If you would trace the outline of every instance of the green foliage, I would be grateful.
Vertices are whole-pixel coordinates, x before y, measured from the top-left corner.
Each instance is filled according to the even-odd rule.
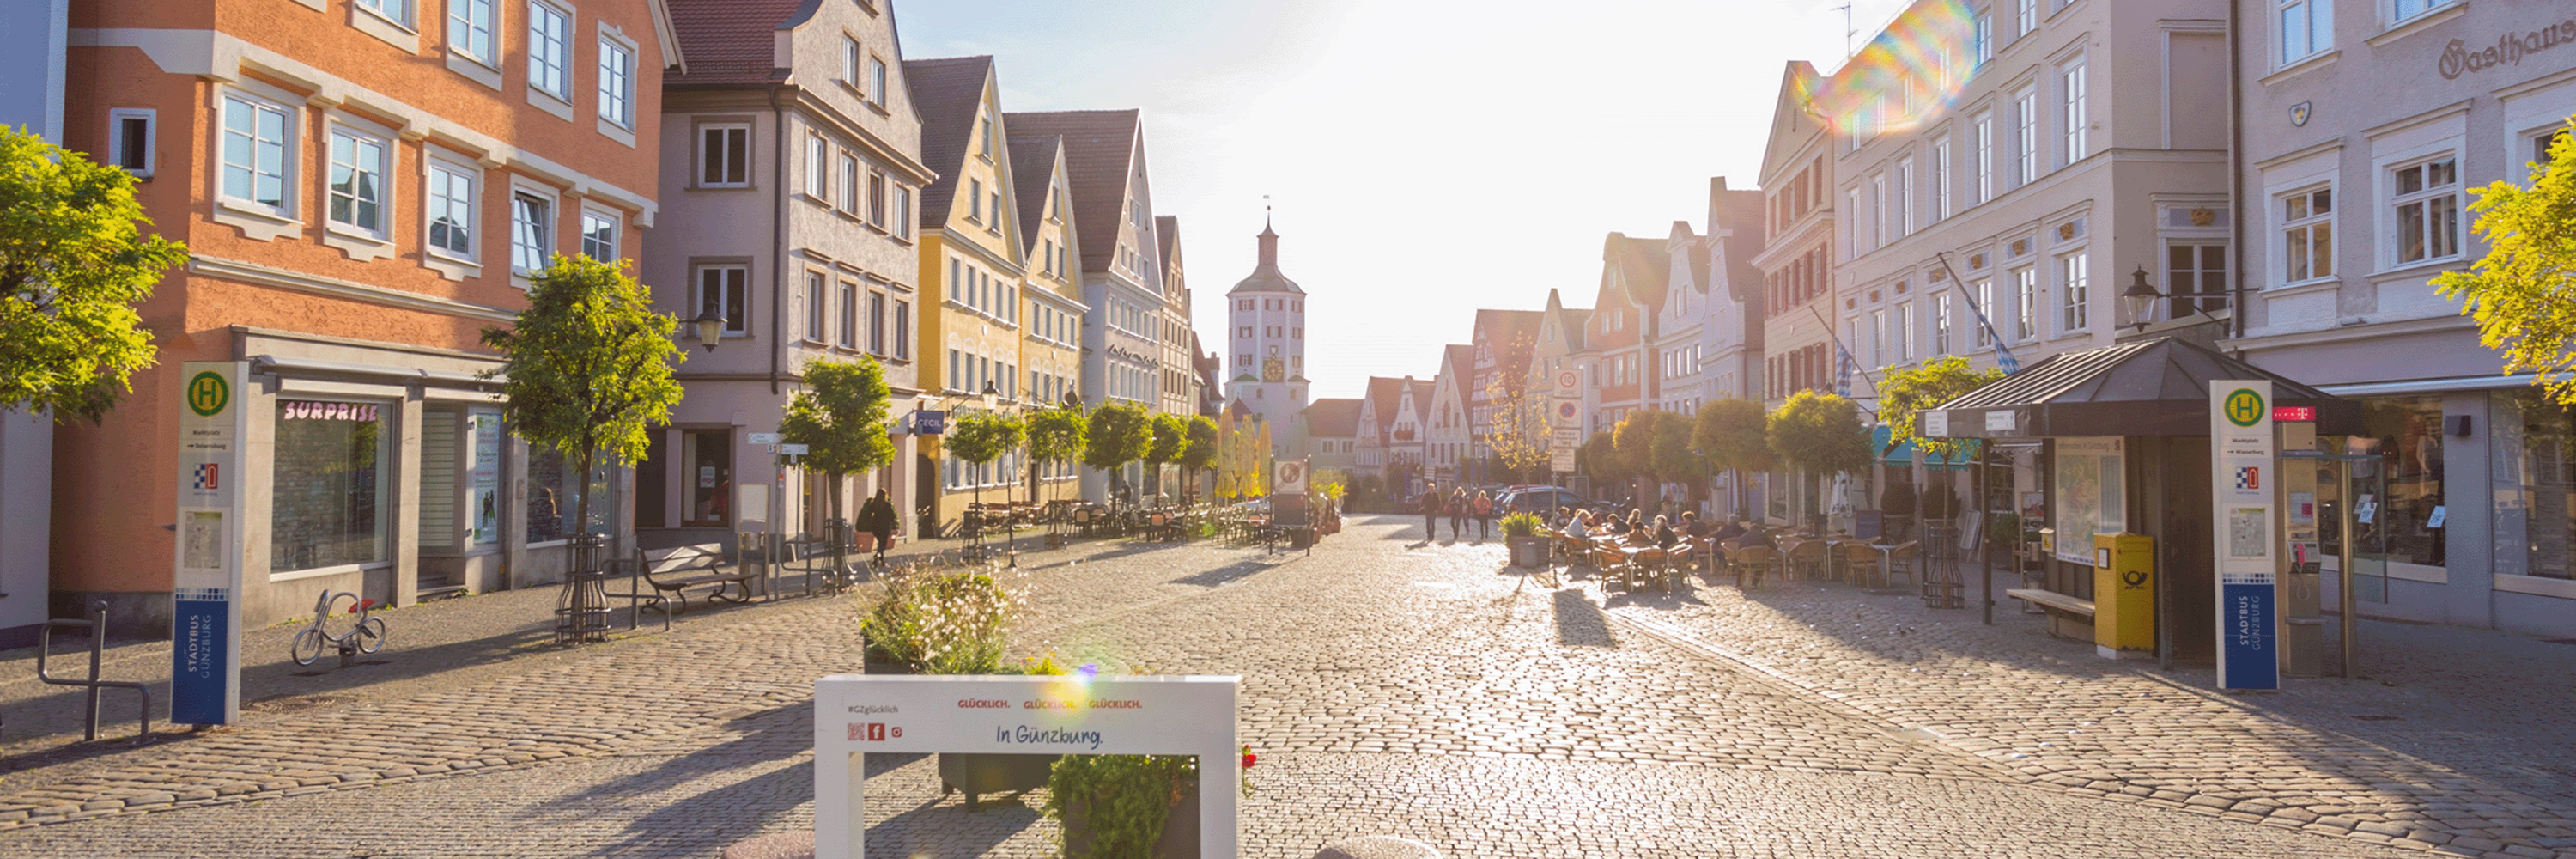
[[[1927,361],[1918,366],[1889,372],[1877,387],[1879,398],[1877,419],[1890,430],[1890,445],[1901,445],[1911,441],[1916,451],[1949,459],[1965,457],[1973,452],[1975,441],[1970,439],[1927,438],[1919,435],[1916,417],[1920,411],[1934,408],[1984,385],[2004,378],[2005,374],[1997,368],[1974,372],[1964,357],[1948,356]]]
[[[1182,799],[1184,790],[1198,781],[1199,766],[1194,756],[1146,755],[1064,755],[1054,763],[1044,813],[1061,824],[1076,814],[1082,815],[1090,839],[1085,851],[1075,855],[1070,844],[1063,845],[1067,859],[1123,859],[1154,856],[1170,812]]]
[[[1111,402],[1090,413],[1082,462],[1087,466],[1105,471],[1112,471],[1143,458],[1153,440],[1150,416],[1144,409],[1131,403]]]
[[[1881,512],[1890,517],[1910,517],[1917,512],[1917,490],[1909,483],[1890,480],[1882,490],[1879,502]]]
[[[1766,471],[1773,467],[1776,458],[1769,444],[1767,433],[1767,418],[1760,403],[1748,400],[1728,398],[1711,401],[1704,405],[1694,421],[1690,445],[1691,449],[1707,459],[1714,469],[1747,472]]]
[[[522,439],[560,452],[579,474],[590,474],[602,460],[625,466],[643,458],[650,444],[650,426],[665,424],[683,392],[672,370],[681,353],[671,337],[678,319],[652,310],[650,292],[620,267],[581,256],[555,256],[550,267],[533,275],[528,308],[520,312],[512,329],[483,328],[480,341],[502,353],[503,365],[483,376],[505,378],[503,417]],[[590,523],[591,492],[580,494],[577,522]]]
[[[1348,473],[1340,468],[1315,469],[1310,476],[1310,484],[1316,494],[1322,497],[1338,501],[1344,498],[1351,480]]]
[[[848,475],[873,470],[891,461],[895,449],[887,434],[889,387],[884,381],[882,367],[873,358],[861,357],[852,361],[818,360],[806,364],[802,372],[806,389],[795,392],[780,419],[780,435],[784,442],[809,446],[801,463],[828,475],[834,490],[832,500],[837,511],[841,481]]]
[[[1179,416],[1168,414],[1157,414],[1152,416],[1150,426],[1152,441],[1141,458],[1145,461],[1156,466],[1179,461],[1187,451],[1188,441],[1188,422]]]
[[[1006,453],[1019,447],[1026,436],[1025,426],[1017,417],[991,412],[974,412],[960,415],[947,430],[942,440],[943,450],[960,460],[980,465],[991,462]]]
[[[1956,516],[1961,507],[1960,499],[1955,491],[1945,484],[1935,482],[1926,484],[1920,489],[1917,508],[1924,518],[1936,521],[1948,520]]]
[[[1816,391],[1800,391],[1789,398],[1780,409],[1770,415],[1766,432],[1770,447],[1786,462],[1820,476],[1862,470],[1872,459],[1866,428],[1862,426],[1857,405],[1847,398]]]
[[[1707,464],[1689,449],[1692,422],[1678,414],[1656,410],[1644,410],[1632,413],[1619,423],[1613,433],[1613,450],[1624,473],[1658,482],[1675,482],[1705,476]]]
[[[861,631],[871,659],[906,664],[926,674],[984,674],[1017,673],[1004,670],[1003,655],[1007,645],[1007,633],[1019,607],[1018,600],[989,575],[976,572],[895,572],[884,576],[885,594],[862,618]]]
[[[149,224],[134,196],[134,180],[125,172],[55,146],[34,135],[0,126],[0,333],[0,409],[52,412],[56,421],[97,421],[130,389],[130,374],[154,364],[155,347],[133,305],[148,298],[163,272],[187,261],[184,245],[141,232]]]
[[[1087,428],[1084,416],[1078,409],[1067,407],[1052,407],[1029,413],[1025,420],[1026,432],[1032,460],[1041,463],[1057,463],[1071,461],[1082,455]]]
[[[1176,461],[1185,469],[1194,472],[1211,468],[1216,461],[1219,451],[1219,427],[1213,419],[1203,415],[1195,415],[1188,419],[1185,430],[1188,441]]]
[[[2025,540],[2021,519],[2016,513],[2004,512],[1995,515],[1987,527],[1986,540],[1989,546],[1998,549],[2012,549]]]
[[[1525,537],[1537,535],[1544,527],[1544,522],[1536,514],[1528,512],[1518,512],[1503,517],[1498,524],[1506,537]]]
[[[2474,229],[2489,250],[2470,270],[2444,273],[2431,281],[2444,297],[2463,301],[2463,313],[2475,317],[2483,344],[2505,353],[2503,372],[2531,371],[2550,398],[2564,404],[2576,404],[2576,136],[2562,133],[2551,146],[2549,164],[2539,165],[2528,190],[2501,180],[2473,192]]]
[[[1524,364],[1515,368],[1507,366],[1489,377],[1486,384],[1488,432],[1485,439],[1494,459],[1505,469],[1516,472],[1535,472],[1550,464],[1552,452],[1551,396],[1528,383],[1528,366]],[[1525,352],[1529,345],[1524,339],[1516,348]]]
[[[1603,483],[1615,483],[1628,480],[1631,475],[1616,450],[1612,433],[1607,431],[1597,431],[1577,448],[1577,469],[1594,480]]]

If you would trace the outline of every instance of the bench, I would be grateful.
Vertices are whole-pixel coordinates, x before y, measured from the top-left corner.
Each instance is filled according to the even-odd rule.
[[[2075,615],[2090,619],[2096,615],[2096,604],[2092,601],[2041,589],[2029,588],[2006,589],[2007,596],[2051,610]]]
[[[697,544],[659,549],[648,549],[641,552],[640,569],[644,578],[658,593],[653,597],[655,607],[662,609],[666,616],[674,613],[666,603],[676,598],[679,612],[687,609],[686,588],[710,584],[717,585],[708,598],[732,602],[747,602],[751,595],[748,582],[760,576],[745,564],[728,573],[719,567],[724,557],[718,544]],[[727,596],[728,588],[739,590],[740,596]]]

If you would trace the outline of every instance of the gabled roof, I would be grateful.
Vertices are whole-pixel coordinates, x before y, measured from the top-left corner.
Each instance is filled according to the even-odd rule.
[[[1379,443],[1384,443],[1386,431],[1391,427],[1398,408],[1405,381],[1401,379],[1371,376],[1364,391],[1368,409],[1378,418]]]
[[[1163,215],[1154,218],[1158,240],[1159,256],[1158,264],[1165,270],[1169,271],[1179,253],[1178,229],[1176,216]]]
[[[1728,297],[1740,303],[1758,303],[1766,297],[1762,271],[1751,262],[1763,249],[1767,240],[1767,228],[1764,193],[1758,190],[1729,190],[1723,176],[1713,179],[1708,223],[1713,253],[1700,255],[1705,259],[1713,256],[1724,263],[1725,268],[1714,275],[1729,287]]]
[[[1344,437],[1357,435],[1361,402],[1359,398],[1327,398],[1314,400],[1302,413],[1305,419],[1307,435],[1311,437]]]
[[[920,226],[930,230],[942,229],[947,223],[968,144],[974,138],[976,117],[993,74],[993,59],[990,55],[905,61],[903,67],[911,98],[922,119],[922,162],[939,176],[923,190],[919,208]]]
[[[1612,232],[1606,239],[1603,252],[1605,289],[1610,283],[1611,274],[1615,269],[1626,288],[1626,299],[1642,306],[1651,308],[1658,306],[1665,293],[1669,272],[1669,260],[1666,255],[1666,241],[1662,238],[1635,238]]]
[[[785,79],[787,70],[775,67],[775,30],[795,25],[786,19],[806,5],[806,0],[670,0],[669,6],[676,34],[686,55],[695,61],[687,73],[666,75],[666,84],[763,83]],[[795,15],[799,21],[808,15]]]
[[[1140,110],[1132,109],[1011,113],[1004,117],[1014,132],[1062,137],[1072,187],[1071,192],[1084,271],[1105,271],[1114,264],[1120,223],[1140,130]]]
[[[1508,367],[1526,364],[1535,349],[1536,342],[1544,317],[1544,312],[1533,310],[1478,309],[1474,336],[1492,348],[1496,366]]]
[[[1709,259],[1702,239],[1687,221],[1676,220],[1667,241],[1668,253],[1679,253],[1686,262],[1689,281],[1680,285],[1694,293],[1706,294],[1710,283]],[[1668,261],[1667,272],[1671,269]]]
[[[1421,416],[1421,412],[1428,407],[1431,401],[1436,387],[1434,380],[1412,380],[1411,387],[1418,420]]]
[[[1448,344],[1443,347],[1443,371],[1456,368],[1461,372],[1473,375],[1473,346],[1464,344]],[[1466,383],[1461,383],[1462,391]]]
[[[1776,177],[1783,179],[1803,164],[1789,160],[1804,148],[1806,143],[1824,132],[1824,126],[1810,110],[1808,100],[1823,79],[1813,65],[1803,60],[1792,60],[1784,68],[1763,158],[1760,180],[1766,182]]]
[[[1061,145],[1061,139],[1053,136],[1029,136],[1013,135],[1009,140],[1010,159],[1024,252],[1035,251],[1038,240],[1039,227],[1045,216],[1046,197],[1052,185],[1053,168]]]

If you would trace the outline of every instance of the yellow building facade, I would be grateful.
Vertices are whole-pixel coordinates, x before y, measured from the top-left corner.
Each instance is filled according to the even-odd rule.
[[[982,393],[989,389],[1005,410],[1025,397],[1028,373],[1023,362],[1024,288],[1030,268],[1012,175],[1011,158],[992,58],[979,56],[909,61],[904,65],[915,104],[923,120],[923,161],[941,177],[924,191],[920,217],[920,287],[923,305],[919,378],[926,400],[951,413],[982,408]],[[915,513],[946,534],[974,502],[998,503],[1009,499],[1024,458],[1015,452],[982,467],[956,460],[933,438],[922,438],[923,509]]]
[[[1088,308],[1082,301],[1078,264],[1076,226],[1069,194],[1071,181],[1060,136],[1011,138],[1013,183],[1020,203],[1019,220],[1026,264],[1022,290],[1024,302],[1019,364],[1024,368],[1018,405],[1031,410],[1059,406],[1080,390],[1082,321]],[[1019,499],[1043,501],[1078,497],[1079,463],[1068,462],[1040,466],[1034,477],[1021,469]]]

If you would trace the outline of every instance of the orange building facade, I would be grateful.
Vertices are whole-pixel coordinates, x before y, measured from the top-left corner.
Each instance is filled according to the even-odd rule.
[[[253,626],[305,614],[318,590],[343,590],[403,605],[439,591],[504,589],[559,579],[577,497],[594,496],[592,529],[631,535],[622,470],[578,478],[501,427],[492,384],[475,375],[498,366],[479,331],[508,324],[526,303],[527,275],[558,254],[633,261],[654,218],[662,72],[681,62],[660,0],[74,0],[67,63],[65,145],[130,169],[155,232],[187,242],[190,262],[169,274],[139,310],[159,349],[159,365],[134,377],[131,396],[98,426],[67,428],[57,436],[51,535],[53,599],[58,609],[106,599],[120,629],[167,622],[177,550],[183,364],[232,361],[243,423],[232,473],[218,476],[235,495],[243,621]]]

